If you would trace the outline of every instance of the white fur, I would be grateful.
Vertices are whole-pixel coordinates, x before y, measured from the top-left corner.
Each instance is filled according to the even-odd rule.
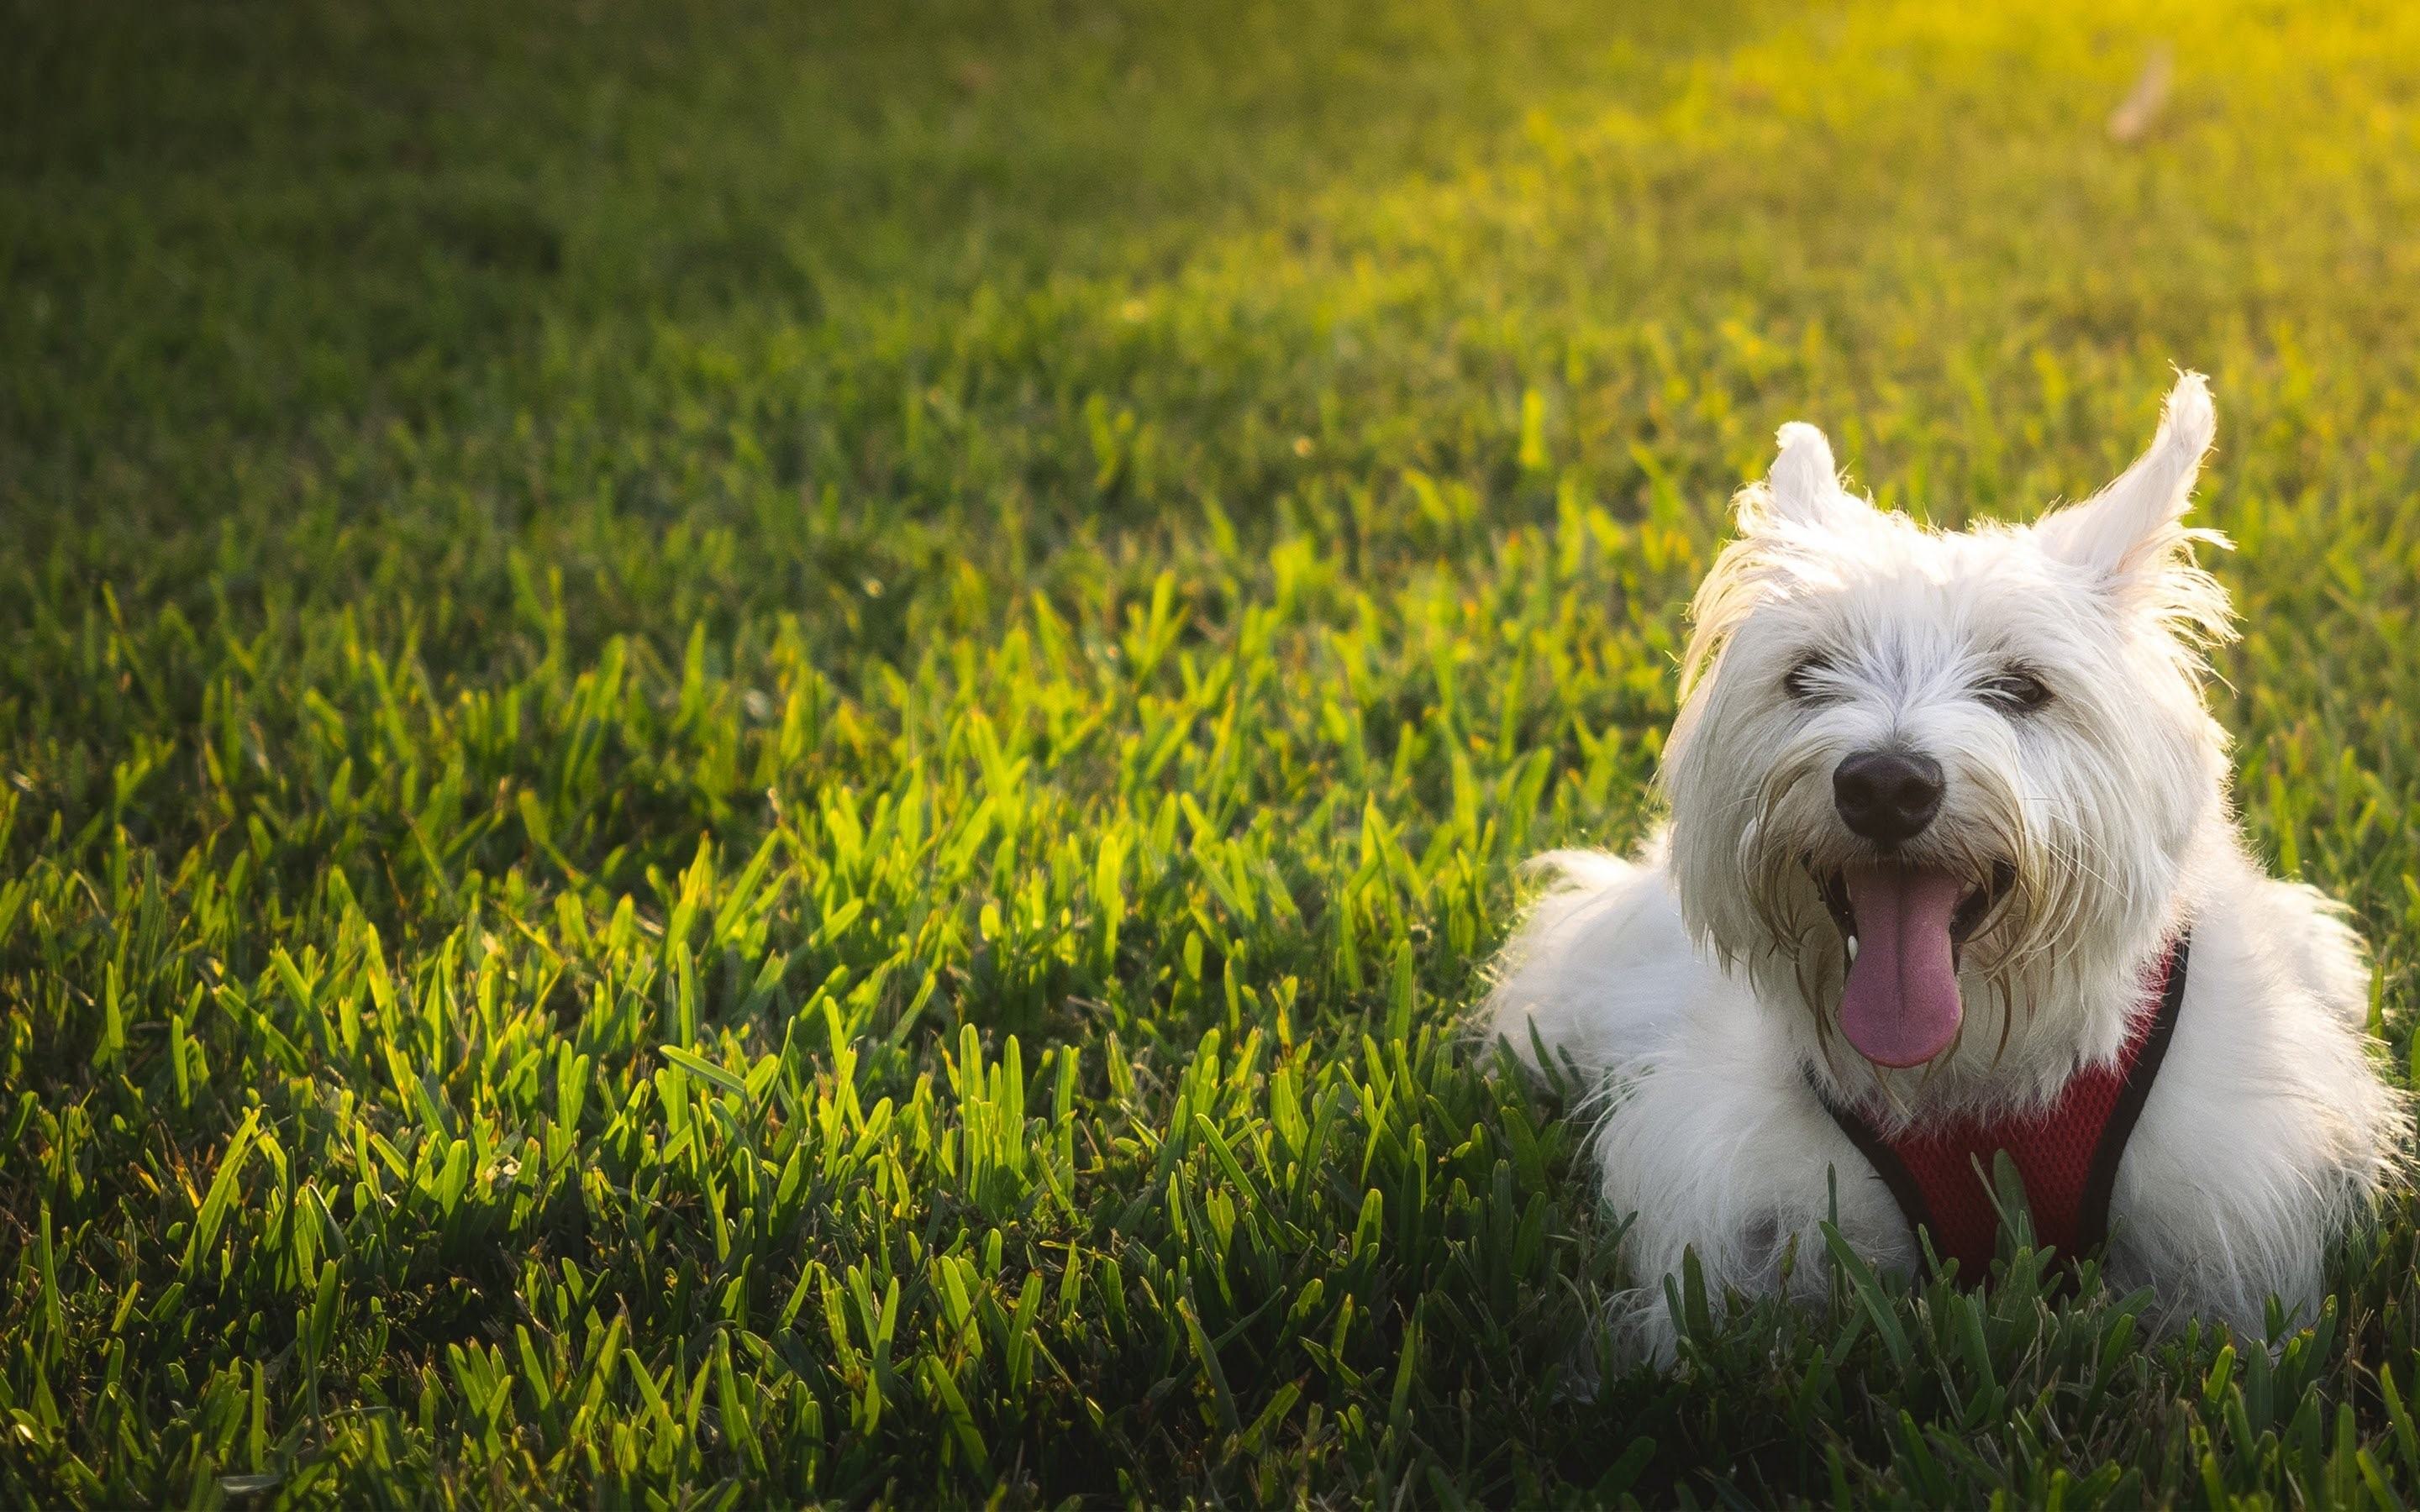
[[[1845,491],[1821,432],[1791,424],[1768,478],[1739,495],[1740,537],[1724,549],[1695,599],[1683,701],[1661,776],[1672,816],[1634,861],[1585,852],[1539,858],[1555,880],[1506,950],[1487,1024],[1527,1060],[1539,1043],[1589,1077],[1603,1121],[1591,1147],[1608,1205],[1636,1218],[1625,1238],[1635,1322],[1655,1354],[1671,1343],[1662,1285],[1693,1248],[1711,1286],[1770,1293],[1795,1242],[1794,1288],[1823,1286],[1818,1227],[1836,1202],[1844,1238],[1885,1266],[1912,1265],[1916,1242],[1880,1178],[1832,1122],[1807,1081],[1901,1120],[2034,1107],[2121,1047],[2147,973],[2175,931],[2192,930],[2188,986],[2174,1040],[2117,1175],[2108,1264],[2119,1285],[2150,1285],[2170,1314],[2208,1314],[2257,1333],[2272,1294],[2307,1319],[2319,1302],[2324,1252],[2402,1159],[2408,1114],[2370,1062],[2360,943],[2318,892],[2266,877],[2244,851],[2229,805],[2224,735],[2203,705],[2201,645],[2229,632],[2224,592],[2191,562],[2190,489],[2214,425],[2204,380],[2188,373],[2176,385],[2152,448],[2102,493],[2034,524],[1935,533]],[[2017,885],[1963,947],[1961,1037],[1929,1066],[1885,1072],[1846,1045],[1835,1020],[1847,951],[1808,872],[1871,855],[1834,812],[1830,774],[1845,754],[1880,746],[1928,753],[1948,775],[1942,813],[1902,854],[1978,877],[2006,862]],[[1980,692],[1989,678],[2019,666],[2050,686],[2049,703],[2018,713]]]

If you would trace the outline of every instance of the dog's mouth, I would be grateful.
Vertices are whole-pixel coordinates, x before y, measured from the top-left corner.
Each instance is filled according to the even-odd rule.
[[[1820,869],[1808,861],[1807,869],[1844,942],[1848,964],[1840,1005],[1840,1029],[1854,1048],[1879,1065],[1899,1068],[1921,1065],[1944,1052],[1955,1039],[1963,1013],[1957,980],[1962,947],[1986,920],[2015,881],[2014,868],[1996,862],[1983,883],[1939,868],[1884,863]]]

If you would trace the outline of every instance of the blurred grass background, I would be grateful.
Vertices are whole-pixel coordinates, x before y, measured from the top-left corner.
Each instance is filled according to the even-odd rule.
[[[2147,437],[2172,363],[2213,375],[2222,439],[2203,496],[2248,633],[2219,657],[2250,831],[2274,863],[2346,897],[2376,949],[2378,1022],[2403,1064],[2420,895],[2413,874],[2420,16],[2399,5],[1618,7],[1546,0],[1347,6],[559,4],[12,5],[0,71],[0,1492],[15,1503],[1551,1502],[2406,1502],[2420,1491],[2411,1211],[2352,1246],[2329,1317],[2273,1341],[2143,1337],[2137,1299],[2046,1300],[2029,1255],[1986,1297],[1857,1279],[1826,1313],[1780,1315],[1682,1294],[1691,1343],[1671,1378],[1597,1370],[1591,1303],[1621,1279],[1557,1111],[1452,1040],[1534,849],[1635,838],[1671,693],[1679,609],[1780,420],[1816,419],[1878,497],[1947,523],[2084,493]],[[2117,141],[2109,114],[2164,48],[2174,86],[2146,132]]]

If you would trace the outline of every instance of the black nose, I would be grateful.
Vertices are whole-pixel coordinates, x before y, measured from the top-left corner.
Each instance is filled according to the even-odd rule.
[[[1834,778],[1836,810],[1853,832],[1883,844],[1898,843],[1921,832],[1937,814],[1946,789],[1940,764],[1924,756],[1885,751],[1867,751],[1850,755],[1837,766]]]

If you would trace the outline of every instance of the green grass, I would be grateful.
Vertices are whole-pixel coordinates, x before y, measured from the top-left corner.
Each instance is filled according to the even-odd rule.
[[[2379,1015],[2399,1069],[2412,1054],[2420,800],[2420,15],[2397,5],[1696,7],[1654,20],[1579,0],[1185,8],[1084,0],[920,8],[695,4],[15,5],[0,77],[0,1500],[15,1504],[897,1502],[2362,1502],[2420,1499],[2414,1204],[2351,1246],[2320,1325],[2276,1341],[2147,1335],[2138,1298],[2046,1302],[2031,1253],[1981,1296],[1844,1273],[1826,1311],[1740,1311],[1683,1288],[1689,1338],[1671,1376],[1596,1371],[1593,1303],[1622,1280],[1558,1109],[1456,1038],[1534,849],[1636,838],[1672,697],[1679,609],[1779,420],[1815,417],[1882,499],[1952,522],[2093,487],[2147,436],[2172,362],[2212,374],[2223,428],[2205,499],[2249,633],[2219,657],[2249,831],[2273,861],[2349,899],[2376,951]],[[2176,46],[2176,96],[2147,140],[2117,146],[2102,122],[2160,41]]]

